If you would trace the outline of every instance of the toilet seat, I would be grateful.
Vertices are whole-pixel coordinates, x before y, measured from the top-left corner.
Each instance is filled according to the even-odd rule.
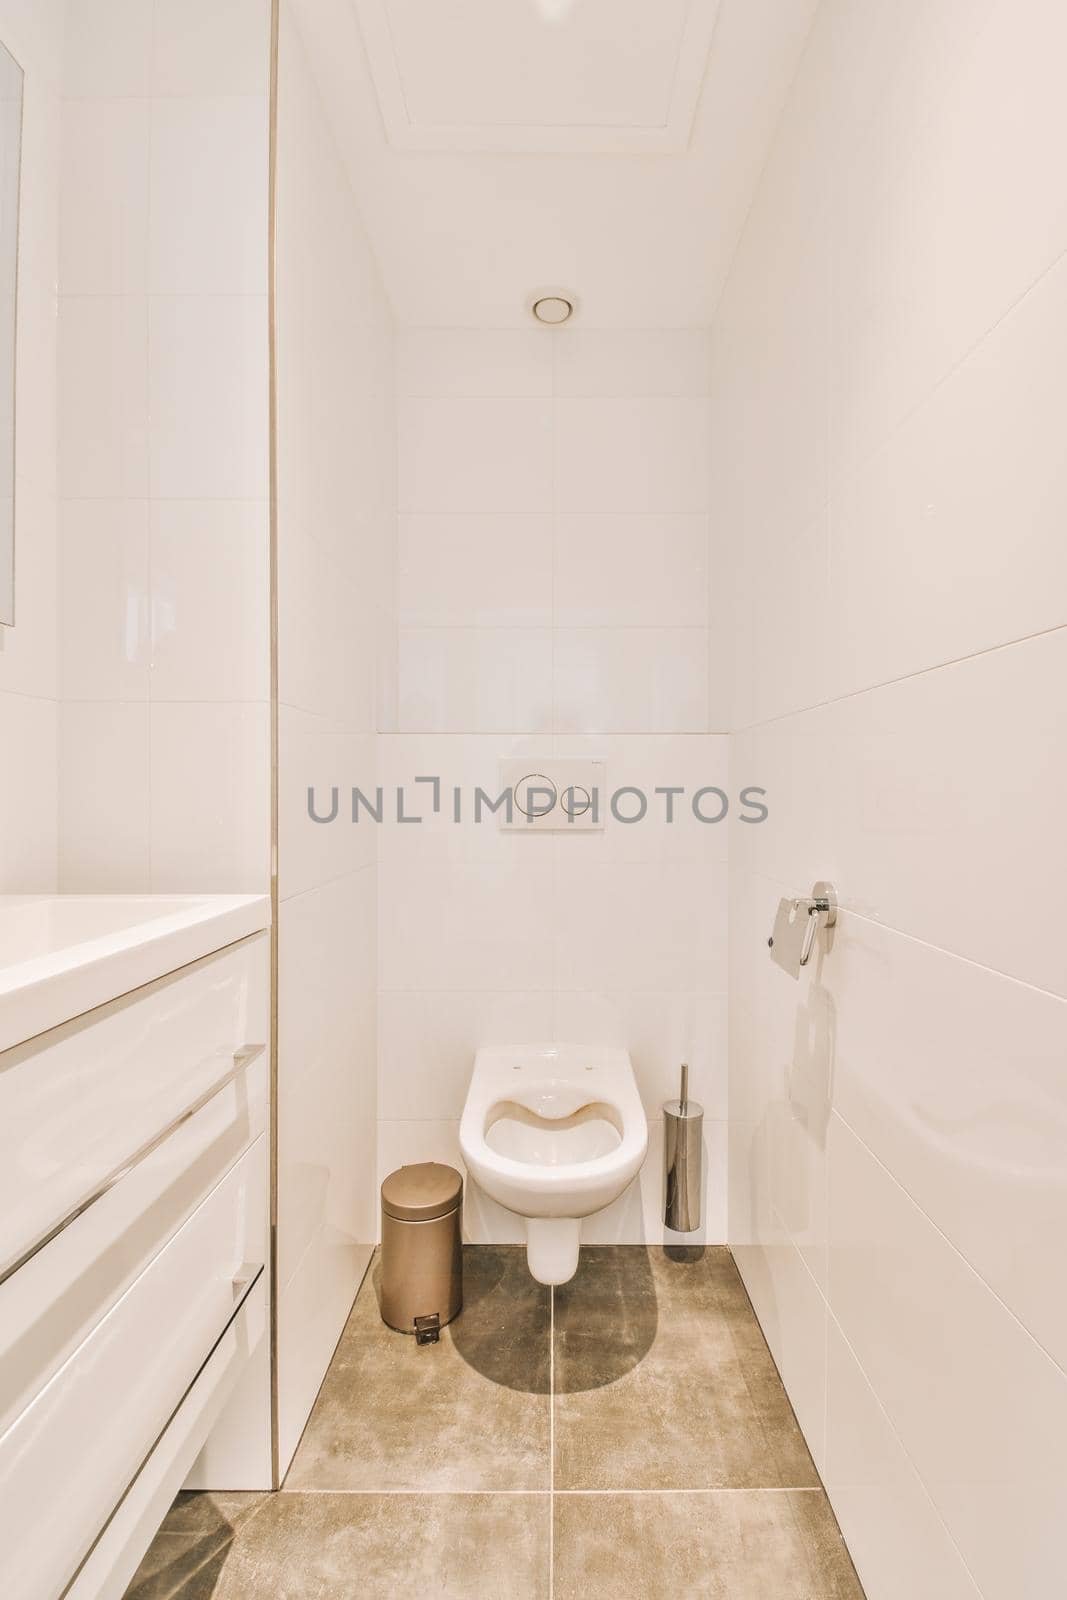
[[[647,1151],[648,1127],[628,1052],[622,1048],[567,1045],[484,1047],[476,1056],[460,1128],[460,1146],[469,1171],[489,1197],[526,1219],[528,1261],[533,1275],[545,1283],[565,1283],[577,1268],[581,1218],[604,1208],[621,1195],[641,1167]]]

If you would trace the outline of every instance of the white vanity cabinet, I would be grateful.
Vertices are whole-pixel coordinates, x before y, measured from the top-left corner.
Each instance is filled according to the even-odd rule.
[[[255,931],[214,951],[210,917],[200,924],[208,953],[0,1053],[0,1593],[24,1600],[118,1600],[175,1492],[185,1483],[198,1457],[200,1486],[266,1488],[270,1481],[268,1310],[269,1200],[268,1117],[269,959],[266,902],[254,901],[246,921]],[[203,1483],[205,1459],[228,1481]]]

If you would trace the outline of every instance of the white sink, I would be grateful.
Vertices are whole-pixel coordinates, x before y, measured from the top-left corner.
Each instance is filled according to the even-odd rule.
[[[8,1048],[270,925],[270,904],[268,896],[43,895],[39,896],[0,896],[0,1051]]]

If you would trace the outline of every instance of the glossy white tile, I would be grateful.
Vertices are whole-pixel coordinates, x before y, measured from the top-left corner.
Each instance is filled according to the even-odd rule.
[[[635,330],[569,327],[552,338],[555,368],[554,389],[559,397],[585,397],[702,398],[710,391],[710,343],[706,329]]]
[[[710,487],[708,477],[709,405],[705,400],[628,398],[624,399],[560,399],[555,404],[555,453],[556,509],[563,513],[701,513],[708,509]]]
[[[689,992],[720,985],[726,957],[726,869],[716,863],[700,868],[685,864],[615,863],[593,864],[571,859],[557,864],[555,901],[556,985],[561,989]]]
[[[399,726],[402,731],[474,732],[543,731],[551,729],[553,635],[548,628],[401,628],[399,634]]]
[[[58,768],[59,792],[59,887],[63,893],[149,892],[152,887],[150,856],[150,753],[148,703],[67,702],[59,708]],[[202,882],[183,886],[202,890]]]
[[[825,1459],[826,1330],[827,1304],[796,1249],[777,1232],[754,1244],[734,1244],[732,1252],[817,1468],[821,1470]],[[731,1160],[737,1143],[731,1141]]]
[[[265,296],[223,295],[153,297],[150,310],[151,487],[153,498],[234,499],[265,499],[267,495],[267,304]]]
[[[830,1290],[835,1316],[982,1593],[992,1600],[1055,1590],[1062,1563],[1059,1511],[1067,1485],[1067,1376],[1049,1358],[840,1119],[832,1119],[830,1139]],[[991,1381],[991,1374],[1007,1374],[1011,1382]]]
[[[1064,110],[1054,63],[1064,46],[1064,17],[1035,7],[1025,28],[1009,5],[989,4],[978,19],[947,4],[931,10],[902,6],[891,33],[869,60],[867,127],[862,138],[841,139],[834,252],[837,335],[834,397],[836,453],[842,467],[860,463],[1029,288],[1067,246],[1067,218],[1056,201],[1053,152],[1064,137]]]
[[[141,0],[109,0],[105,7],[97,0],[66,0],[63,92],[70,99],[116,96],[145,97],[149,94],[154,7]]]
[[[386,861],[380,865],[380,965],[382,990],[544,990],[552,988],[553,958],[553,903],[551,875],[533,863],[452,863],[440,866]]]
[[[399,503],[401,512],[542,514],[552,511],[552,404],[546,399],[400,399],[398,406],[399,469]]]
[[[57,698],[60,638],[57,598],[58,592],[57,505],[54,496],[26,487],[18,492],[16,520],[17,564],[15,587],[16,627],[6,628],[0,638],[0,691],[52,699]]]
[[[353,824],[349,792],[353,783],[373,798],[376,763],[375,735],[337,731],[330,720],[283,704],[279,709],[279,888],[283,897],[299,894],[375,862],[380,847],[379,830],[364,820]],[[325,819],[332,817],[334,789],[338,793],[335,819],[316,821],[313,816]]]
[[[541,397],[551,395],[554,340],[546,330],[404,329],[397,335],[397,394],[410,398]]]
[[[762,723],[819,704],[827,695],[828,630],[811,619],[827,615],[827,514],[821,510],[810,523],[795,528],[774,522],[750,532],[737,556],[734,629],[735,653],[733,700],[736,727]]]
[[[220,701],[265,700],[269,697],[269,635],[268,520],[266,503],[251,501],[156,500],[151,507],[151,618],[152,646],[151,691],[153,700]]]
[[[703,628],[559,628],[554,633],[554,724],[559,733],[703,733],[707,720],[707,635]]]
[[[146,98],[94,98],[64,102],[58,281],[61,295],[143,293],[148,286],[147,259],[149,204],[150,103]]]
[[[59,333],[54,281],[42,282],[23,269],[18,283],[18,323],[15,354],[19,437],[14,466],[16,487],[22,499],[21,518],[26,516],[28,495],[54,502],[57,485],[57,441],[59,417],[58,386]]]
[[[831,517],[832,691],[846,693],[1052,628],[1067,622],[1067,562],[1060,515],[1067,489],[1056,421],[1067,404],[1063,367],[1055,357],[1067,329],[1067,262],[1059,262],[859,471],[843,480]]]
[[[979,1592],[943,1522],[832,1316],[827,1329],[827,1437],[824,1479],[844,1535],[858,1569],[863,1572],[867,1600],[894,1600],[902,1594],[918,1600],[979,1600]]]
[[[59,647],[61,695],[65,700],[142,701],[148,699],[150,659],[149,551],[149,506],[142,500],[66,500],[59,505]]]
[[[402,627],[550,627],[553,621],[553,523],[550,517],[499,514],[431,515],[403,515],[399,520],[398,612]]]
[[[279,913],[279,1180],[288,1203],[279,1211],[279,1283],[288,1284],[314,1234],[333,1226],[366,1243],[374,1240],[377,1225],[373,1188],[362,1180],[367,1167],[376,1161],[376,886],[373,865],[305,893],[283,899]],[[333,1002],[342,988],[349,1002],[341,1008]],[[324,1103],[331,1107],[328,1119],[321,1114]]]
[[[19,773],[19,783],[0,783],[0,879],[5,893],[50,893],[57,885],[58,823],[57,817],[58,711],[56,701],[0,691],[0,738],[9,770]]]
[[[834,1105],[841,1116],[1049,1353],[1067,1370],[1063,1286],[1046,1265],[1058,1247],[1058,1216],[1067,1139],[1067,1110],[1059,1071],[1067,1044],[1067,1002],[856,917],[845,914],[826,973],[835,998]]]
[[[613,626],[706,627],[708,622],[707,592],[708,530],[704,516],[581,515],[559,516],[554,521],[554,618],[558,627],[608,627]]]
[[[135,296],[62,296],[58,313],[58,487],[61,498],[146,498],[148,493],[148,313],[145,299]]]
[[[265,101],[267,93],[270,46],[270,7],[266,0],[229,0],[223,9],[209,0],[155,0],[151,87],[156,96],[249,95]]]
[[[358,585],[317,540],[309,536],[305,525],[295,510],[286,517],[286,536],[280,543],[278,557],[279,652],[279,698],[282,703],[322,717],[337,730],[366,732],[374,728],[375,668],[378,646],[374,614]]]
[[[1067,672],[1067,628],[834,704],[825,715],[827,739],[807,780],[821,788],[823,811],[832,840],[827,853],[845,905],[925,941],[1062,996],[1067,996],[1067,952],[1058,925],[1067,859],[1049,845],[1057,836],[1067,791],[1067,762],[1063,758],[1059,685]],[[1001,884],[998,917],[988,916],[988,884]]]
[[[150,289],[157,294],[264,294],[267,286],[267,259],[264,243],[267,227],[268,132],[267,103],[259,97],[197,96],[156,100],[152,112],[151,182],[152,206],[148,242]]]
[[[151,797],[151,872],[153,892],[262,892],[269,881],[269,794],[262,776],[269,770],[269,724],[266,704],[198,704],[158,702],[152,706],[150,769]]]

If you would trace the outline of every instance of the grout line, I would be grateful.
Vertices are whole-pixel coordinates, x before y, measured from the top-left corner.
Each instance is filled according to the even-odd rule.
[[[555,1399],[555,1359],[554,1300],[555,1288],[552,1284],[549,1291],[550,1324],[549,1375],[549,1457],[550,1478],[548,1502],[549,1520],[549,1600],[553,1600],[554,1592],[554,1497],[556,1492],[554,1477],[554,1421]]]
[[[319,1488],[311,1486],[297,1486],[290,1488],[283,1485],[279,1493],[290,1495],[325,1496],[343,1497],[368,1496],[446,1497],[453,1496],[476,1497],[480,1496],[550,1498],[550,1491],[544,1488],[536,1489],[445,1488],[423,1487],[395,1488]]]
[[[1067,624],[1055,624],[953,657],[933,662],[914,670],[818,700],[807,705],[794,708],[756,722],[743,724],[731,730],[732,737],[752,732],[767,730],[782,722],[838,706],[866,695],[871,695],[955,667],[964,666],[987,657],[1063,632]]]
[[[667,1495],[704,1495],[825,1493],[824,1485],[806,1485],[728,1486],[695,1486],[636,1489],[632,1488],[521,1489],[439,1488],[317,1488],[306,1486],[290,1488],[283,1486],[277,1493],[292,1496],[372,1497],[376,1496],[437,1497],[522,1497],[551,1499],[558,1496]],[[186,1537],[181,1532],[171,1536]]]
[[[935,943],[852,907],[841,907],[847,916],[865,922],[875,928],[889,933],[935,953],[963,963],[981,972],[1014,984],[1031,992],[1062,1002],[1066,997],[1061,993],[1035,984],[1001,968],[991,966],[956,950]]]
[[[886,1162],[838,1110],[832,1109],[831,1120],[836,1119],[888,1181],[896,1193],[904,1198],[960,1264],[967,1275],[980,1285],[1028,1343],[1035,1347],[1060,1377],[1067,1377],[1067,1368],[1004,1298],[1002,1294],[949,1235]],[[826,1289],[820,1291],[828,1312],[838,1321],[830,1295],[830,1284],[828,1275]],[[867,1370],[860,1365],[865,1377]]]
[[[831,1307],[827,1304],[827,1348],[831,1323],[853,1362],[861,1382],[865,1387],[886,1429],[894,1441],[936,1520],[940,1525],[945,1537],[955,1551],[960,1563],[973,1583],[978,1594],[978,1586],[970,1566],[964,1556],[956,1539],[905,1443],[885,1408],[857,1354]],[[836,1518],[837,1514],[828,1488],[827,1495]]]
[[[672,1487],[645,1489],[623,1488],[602,1488],[559,1489],[552,1491],[557,1495],[585,1496],[596,1495],[667,1495],[748,1494],[787,1494],[806,1493],[821,1494],[825,1493],[824,1485],[806,1485],[790,1486],[774,1485],[760,1486]]]

